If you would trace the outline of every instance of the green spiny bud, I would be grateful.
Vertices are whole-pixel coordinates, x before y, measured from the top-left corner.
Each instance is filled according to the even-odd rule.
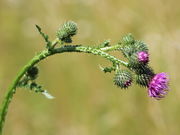
[[[129,58],[130,57],[134,54],[138,53],[139,52],[147,52],[148,55],[148,48],[146,44],[141,41],[137,40],[133,40],[135,39],[131,36],[131,34],[128,35],[123,37],[122,43],[122,47],[121,50],[125,57]]]
[[[150,66],[146,65],[139,64],[139,65],[134,66],[134,67],[131,65],[132,66],[128,65],[130,69],[134,71],[135,73],[139,75],[142,74],[146,74],[151,76],[155,75],[153,70]]]
[[[137,52],[144,51],[148,52],[148,48],[146,44],[141,41],[137,40],[135,40],[134,45],[134,51]]]
[[[125,35],[122,39],[122,41],[125,45],[129,45],[134,43],[134,36],[133,38],[132,34],[128,33],[130,34]]]
[[[128,57],[129,62],[128,65],[130,67],[134,69],[134,68],[138,68],[142,65],[141,64],[138,60],[137,54],[135,53],[132,54],[132,55]]]
[[[61,26],[57,32],[57,37],[62,41],[66,43],[71,43],[72,41],[71,37],[77,34],[77,24],[74,22],[72,21],[68,21],[66,22]]]
[[[28,76],[33,80],[37,78],[38,74],[39,71],[37,67],[34,67],[30,68],[27,72],[27,76]]]
[[[134,41],[135,43],[134,36],[133,38],[132,34],[129,34],[125,35],[122,39],[120,43],[122,47],[120,50],[123,54],[124,56],[128,58],[130,56],[135,52],[134,49],[133,45],[134,47]]]
[[[130,72],[126,70],[117,70],[115,74],[114,80],[114,84],[121,88],[127,88],[131,85],[132,81],[132,76]]]
[[[128,58],[134,53],[134,48],[131,46],[125,46],[120,49],[124,56]]]
[[[152,75],[144,74],[138,74],[140,75],[136,75],[135,79],[136,77],[136,83],[140,85],[141,86],[148,87],[149,83],[153,76]]]

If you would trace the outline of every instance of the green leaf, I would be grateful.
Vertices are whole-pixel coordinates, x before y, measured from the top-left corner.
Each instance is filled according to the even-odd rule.
[[[36,25],[35,25],[37,29],[45,41],[46,43],[46,47],[47,49],[51,49],[51,42],[49,40],[49,36],[41,31],[41,30],[40,26]]]
[[[115,71],[115,67],[102,67],[101,65],[99,66],[102,72],[103,71],[105,73],[109,72],[110,73],[113,71]]]

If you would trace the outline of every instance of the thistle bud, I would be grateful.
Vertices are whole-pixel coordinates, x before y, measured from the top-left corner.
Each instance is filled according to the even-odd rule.
[[[76,23],[72,21],[67,21],[69,22],[66,22],[61,26],[57,32],[57,36],[59,39],[60,40],[66,43],[71,43],[72,41],[71,37],[77,34],[77,24]]]
[[[138,52],[147,52],[148,55],[148,48],[146,44],[141,41],[137,40],[134,40],[134,39],[131,34],[127,34],[129,35],[123,37],[122,42],[122,48],[120,49],[124,55],[124,56],[128,58],[137,53]]]
[[[118,70],[115,74],[114,80],[114,84],[121,88],[127,88],[131,85],[132,81],[132,76],[130,72],[126,70]]]
[[[130,33],[126,35],[122,38],[122,42],[127,45],[129,45],[133,43],[134,43],[134,40],[135,42],[133,35],[132,37],[132,33],[131,35]]]
[[[30,68],[27,72],[27,76],[28,76],[33,80],[37,78],[38,74],[39,71],[37,67],[34,67]]]
[[[137,40],[134,42],[134,52],[137,52],[144,51],[148,52],[148,47],[147,46],[144,42]]]
[[[133,54],[129,57],[128,56],[129,62],[129,67],[134,68],[134,69],[137,68],[142,68],[146,65],[148,64],[149,60],[149,56],[148,52],[144,51],[139,51],[141,52],[137,52]]]
[[[145,74],[149,75],[154,76],[154,72],[152,68],[150,66],[146,65],[139,65],[139,66],[132,68],[131,68],[136,74],[140,75],[141,74]]]
[[[140,75],[136,75],[135,79],[136,77],[136,83],[140,85],[141,86],[148,87],[149,83],[151,80],[153,76],[152,75],[144,74],[138,74]]]

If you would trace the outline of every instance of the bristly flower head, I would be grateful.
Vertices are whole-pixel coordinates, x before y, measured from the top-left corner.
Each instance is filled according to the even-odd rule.
[[[139,74],[135,76],[136,80],[136,83],[139,85],[144,87],[148,87],[149,85],[150,80],[152,79],[152,75],[150,74]]]
[[[128,56],[129,63],[129,67],[134,69],[141,68],[142,68],[148,64],[149,60],[149,55],[147,51],[141,51],[133,53],[129,58]]]
[[[149,84],[148,92],[149,96],[157,99],[161,99],[162,98],[167,94],[168,90],[168,85],[169,79],[166,73],[159,73],[154,76]]]
[[[143,63],[146,64],[149,62],[149,55],[147,51],[141,51],[137,53],[137,55],[138,61]]]
[[[118,70],[115,75],[114,80],[114,84],[121,88],[127,88],[131,85],[132,81],[132,77],[131,73],[127,70]]]
[[[57,32],[57,37],[62,41],[66,43],[71,43],[72,41],[71,37],[77,34],[77,24],[74,22],[72,21],[68,21],[66,22],[61,26]]]

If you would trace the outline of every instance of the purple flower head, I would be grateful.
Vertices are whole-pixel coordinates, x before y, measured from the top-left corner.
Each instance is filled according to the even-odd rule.
[[[131,85],[132,81],[133,80],[127,80],[124,84],[125,87],[127,87]]]
[[[168,84],[169,80],[167,74],[165,73],[159,73],[154,76],[149,84],[148,89],[148,94],[149,96],[157,99],[161,99],[162,98],[167,94],[168,90]]]
[[[141,62],[145,64],[149,62],[149,55],[147,51],[141,51],[137,53],[137,57],[139,62]]]

